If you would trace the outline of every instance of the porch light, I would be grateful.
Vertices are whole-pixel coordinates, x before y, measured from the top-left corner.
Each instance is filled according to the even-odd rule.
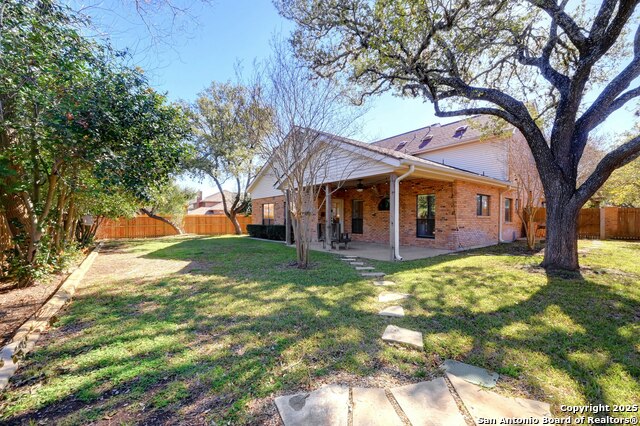
[[[363,192],[364,188],[364,185],[362,183],[362,179],[360,179],[359,182],[356,187],[357,192]]]

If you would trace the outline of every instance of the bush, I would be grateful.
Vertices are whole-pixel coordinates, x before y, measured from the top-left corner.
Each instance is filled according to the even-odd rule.
[[[247,231],[250,237],[259,238],[280,241],[285,241],[286,235],[286,227],[283,225],[266,225],[252,224],[247,226]]]

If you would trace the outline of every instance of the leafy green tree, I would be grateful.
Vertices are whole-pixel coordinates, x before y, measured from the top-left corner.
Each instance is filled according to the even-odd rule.
[[[194,136],[193,145],[194,155],[188,167],[195,176],[209,177],[214,181],[221,195],[225,214],[232,223],[237,235],[243,232],[236,217],[247,209],[251,201],[247,190],[257,171],[256,158],[271,128],[271,110],[262,98],[261,88],[259,84],[248,85],[213,82],[208,88],[200,93],[194,104],[185,106],[191,121]],[[230,200],[226,195],[223,186],[227,181],[233,182],[234,193]]]
[[[436,115],[443,117],[486,114],[498,117],[518,128],[526,138],[543,184],[547,209],[547,237],[543,267],[578,270],[577,239],[577,218],[580,209],[616,169],[625,165],[640,155],[640,137],[637,133],[624,144],[608,152],[584,181],[578,184],[578,166],[590,134],[619,109],[637,102],[640,92],[637,82],[640,71],[640,28],[638,24],[637,0],[604,0],[598,3],[543,0],[496,1],[482,0],[453,1],[435,0],[327,0],[275,0],[280,12],[298,25],[292,39],[298,55],[321,76],[344,76],[361,98],[390,89],[404,95],[420,97],[433,103]]]
[[[636,159],[625,166],[613,172],[609,179],[608,179],[599,192],[602,200],[605,204],[624,207],[640,207],[640,160]]]
[[[87,185],[111,192],[126,191],[141,200],[148,199],[149,189],[164,181],[178,169],[185,149],[182,142],[188,132],[188,126],[180,108],[167,103],[166,98],[150,88],[141,70],[125,65],[125,56],[110,49],[108,45],[83,37],[81,31],[85,23],[81,17],[49,0],[21,0],[3,3],[0,28],[0,201],[9,224],[13,245],[13,263],[21,283],[29,285],[41,263],[51,261],[72,239],[79,220],[78,198]]]
[[[164,185],[152,189],[149,199],[140,210],[143,213],[150,217],[168,224],[174,228],[178,234],[183,234],[183,220],[186,213],[188,201],[196,195],[194,190],[182,188],[174,182],[169,182]]]

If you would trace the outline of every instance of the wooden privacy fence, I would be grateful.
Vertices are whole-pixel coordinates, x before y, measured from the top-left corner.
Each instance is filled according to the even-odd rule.
[[[580,238],[597,239],[624,239],[629,240],[640,239],[640,208],[603,207],[601,208],[586,208],[581,210],[578,219],[578,233]],[[546,220],[546,210],[543,208],[539,208],[535,216],[535,221],[543,224]]]
[[[169,225],[161,221],[144,216],[139,216],[129,219],[105,220],[99,227],[96,235],[96,239],[142,238],[168,236],[177,234],[175,230]],[[235,232],[233,225],[225,215],[189,215],[184,217],[184,231],[188,233],[204,235],[217,235],[234,234]],[[238,216],[237,218],[243,233],[246,233],[246,225],[251,223],[251,216]]]

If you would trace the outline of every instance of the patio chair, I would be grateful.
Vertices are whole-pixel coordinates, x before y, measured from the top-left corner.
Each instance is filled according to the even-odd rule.
[[[340,245],[343,244],[345,249],[349,249],[349,243],[351,242],[351,238],[350,238],[348,233],[340,233],[337,239],[332,239],[331,244],[332,248],[335,248],[337,244],[337,248],[340,249]]]

